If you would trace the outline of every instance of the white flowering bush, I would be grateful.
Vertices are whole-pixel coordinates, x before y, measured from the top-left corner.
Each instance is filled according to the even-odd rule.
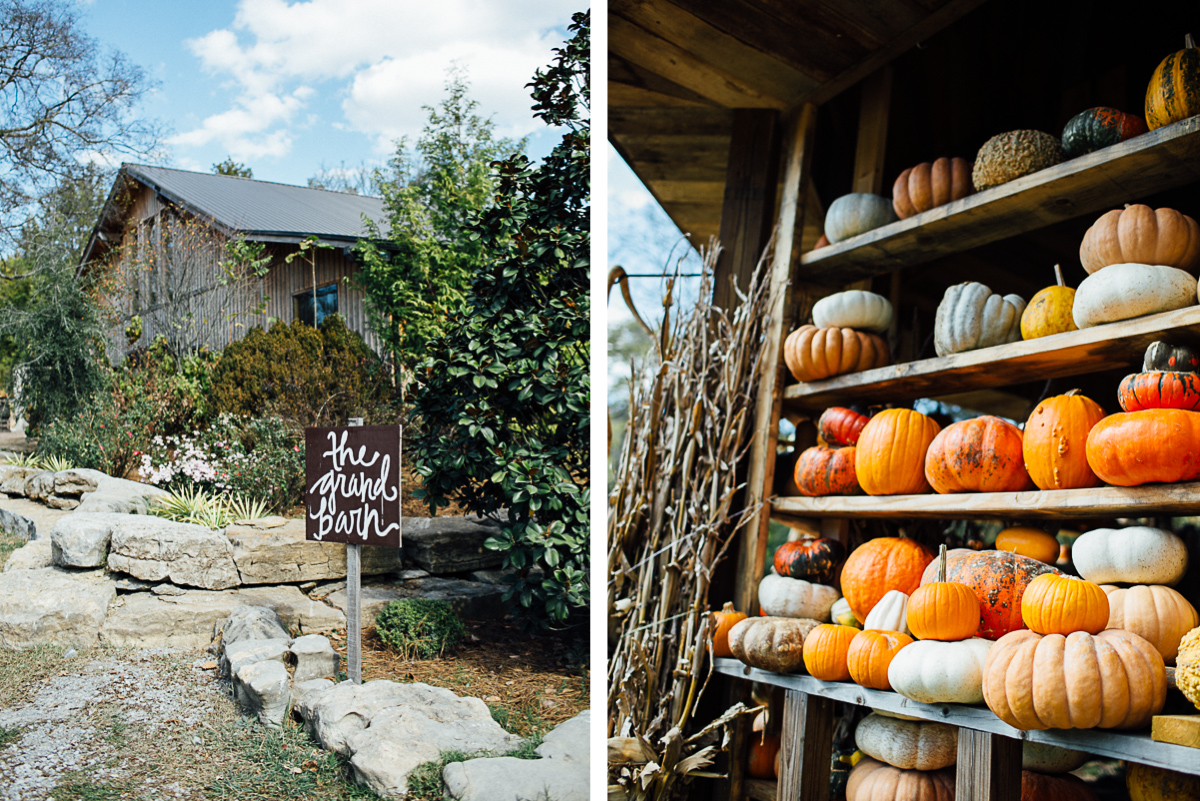
[[[280,512],[301,503],[304,484],[304,451],[302,433],[291,428],[279,418],[249,419],[223,412],[208,426],[180,436],[155,436],[148,451],[140,455],[139,475],[146,482],[174,492],[203,490],[211,494],[237,495],[261,501],[274,511]]]

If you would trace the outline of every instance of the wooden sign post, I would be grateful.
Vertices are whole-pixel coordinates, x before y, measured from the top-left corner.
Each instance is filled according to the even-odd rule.
[[[401,548],[401,429],[397,426],[361,427],[361,419],[355,419],[349,427],[306,428],[306,540],[347,544],[347,641],[348,675],[354,683],[361,684],[361,545]]]

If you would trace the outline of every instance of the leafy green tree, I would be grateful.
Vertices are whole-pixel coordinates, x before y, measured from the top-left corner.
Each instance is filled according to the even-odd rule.
[[[520,154],[497,163],[496,201],[468,229],[487,258],[471,286],[467,311],[451,318],[447,334],[429,342],[429,357],[418,369],[414,408],[424,425],[410,450],[425,487],[419,493],[436,509],[453,492],[470,510],[499,519],[502,529],[487,545],[504,553],[506,565],[521,571],[507,598],[516,600],[530,623],[559,626],[588,605],[589,481],[589,90],[588,86],[589,12],[574,14],[573,35],[547,71],[538,71],[532,83],[535,113],[549,125],[566,128],[559,144],[539,166]]]
[[[225,161],[212,165],[212,171],[214,174],[252,179],[253,175],[252,170],[249,166],[236,162],[229,156]]]
[[[423,352],[430,340],[444,333],[447,317],[463,308],[470,282],[486,260],[485,245],[470,233],[467,223],[491,203],[495,182],[489,166],[493,160],[525,150],[525,140],[496,139],[492,121],[477,114],[479,103],[468,96],[469,86],[463,71],[451,69],[445,86],[446,96],[436,108],[425,106],[429,118],[415,146],[401,138],[387,169],[378,174],[375,183],[381,188],[387,211],[387,220],[372,222],[372,238],[361,241],[356,250],[361,265],[356,281],[364,289],[369,322],[398,366],[408,366]]]

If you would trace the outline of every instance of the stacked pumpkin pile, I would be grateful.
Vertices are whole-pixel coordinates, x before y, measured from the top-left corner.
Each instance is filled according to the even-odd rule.
[[[801,326],[787,337],[784,343],[784,361],[797,381],[807,382],[884,366],[890,361],[887,344],[879,334],[887,330],[892,321],[893,311],[891,303],[881,295],[861,290],[848,290],[822,298],[812,307],[813,324]]]

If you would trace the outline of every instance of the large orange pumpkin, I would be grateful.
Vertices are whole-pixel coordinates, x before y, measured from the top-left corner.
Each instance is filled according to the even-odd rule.
[[[1151,409],[1111,415],[1098,422],[1089,433],[1086,449],[1088,463],[1097,476],[1106,483],[1119,486],[1135,486],[1154,482],[1171,483],[1193,481],[1200,478],[1200,412],[1172,409]]]
[[[1061,573],[1056,568],[1033,559],[1005,551],[975,551],[967,549],[954,549],[947,554],[947,579],[967,585],[973,590],[980,603],[980,626],[976,636],[993,641],[1012,631],[1024,628],[1021,612],[1021,599],[1026,587],[1033,578],[1044,573]],[[936,580],[936,565],[931,563],[925,570],[920,584],[929,584]]]
[[[954,423],[938,433],[928,448],[925,461],[925,477],[936,492],[943,494],[961,492],[1011,492],[1032,489],[1033,485],[1024,467],[1021,432],[1016,426],[998,417],[986,415]]]
[[[934,560],[933,554],[921,544],[911,539],[898,537],[882,537],[870,540],[856,548],[847,559],[842,570],[841,583],[843,594],[858,620],[862,622],[883,596],[890,590],[898,590],[909,596],[920,584],[923,570]]]
[[[1200,53],[1190,33],[1185,36],[1185,48],[1166,57],[1154,71],[1147,89],[1145,109],[1148,128],[1152,130],[1195,115],[1200,114]]]
[[[806,496],[845,495],[862,494],[856,475],[856,448],[852,446],[837,448],[814,446],[803,451],[797,461],[794,472],[794,480],[801,493]]]
[[[1109,620],[1109,604],[1107,595],[1100,585],[1076,577],[1046,573],[1032,578],[1022,597],[1021,606],[1022,618],[1027,628],[1039,634],[1058,634],[1067,635],[1080,630],[1095,635],[1105,629]]]
[[[1118,387],[1118,401],[1123,411],[1130,412],[1148,409],[1169,408],[1193,411],[1200,410],[1200,375],[1190,372],[1171,372],[1155,371],[1127,375]]]
[[[856,472],[860,486],[869,495],[916,494],[930,491],[930,487],[925,475],[925,460],[927,450],[942,428],[930,418],[911,409],[888,409],[877,414],[867,423],[860,434],[856,456]]]
[[[852,372],[857,372],[886,365],[890,359],[886,343],[879,335],[846,328],[818,328],[812,325],[805,325],[790,334],[784,342],[784,360],[794,377],[800,382],[810,382]]]
[[[974,192],[971,176],[973,163],[964,159],[941,157],[932,163],[926,162],[904,170],[895,181],[893,188],[893,208],[901,220],[930,209],[968,196]]]
[[[1169,208],[1154,209],[1142,204],[1133,204],[1123,209],[1110,211],[1101,216],[1086,232],[1080,246],[1080,258],[1083,266],[1090,275],[1110,265],[1132,263],[1168,266],[1194,273],[1200,265],[1200,225],[1191,217]]]
[[[851,643],[860,630],[854,627],[835,624],[823,624],[813,629],[805,639],[803,651],[803,658],[806,670],[815,678],[826,681],[846,681],[851,678],[847,663],[847,654]]]
[[[847,654],[847,666],[852,680],[864,687],[889,691],[891,687],[888,677],[888,667],[896,654],[904,647],[912,643],[913,639],[909,635],[896,631],[862,630],[852,639]]]
[[[1024,465],[1033,483],[1042,490],[1087,488],[1099,486],[1101,482],[1088,464],[1086,454],[1087,437],[1093,426],[1104,418],[1104,411],[1095,401],[1073,392],[1048,398],[1037,405],[1024,426],[1022,450]]]

